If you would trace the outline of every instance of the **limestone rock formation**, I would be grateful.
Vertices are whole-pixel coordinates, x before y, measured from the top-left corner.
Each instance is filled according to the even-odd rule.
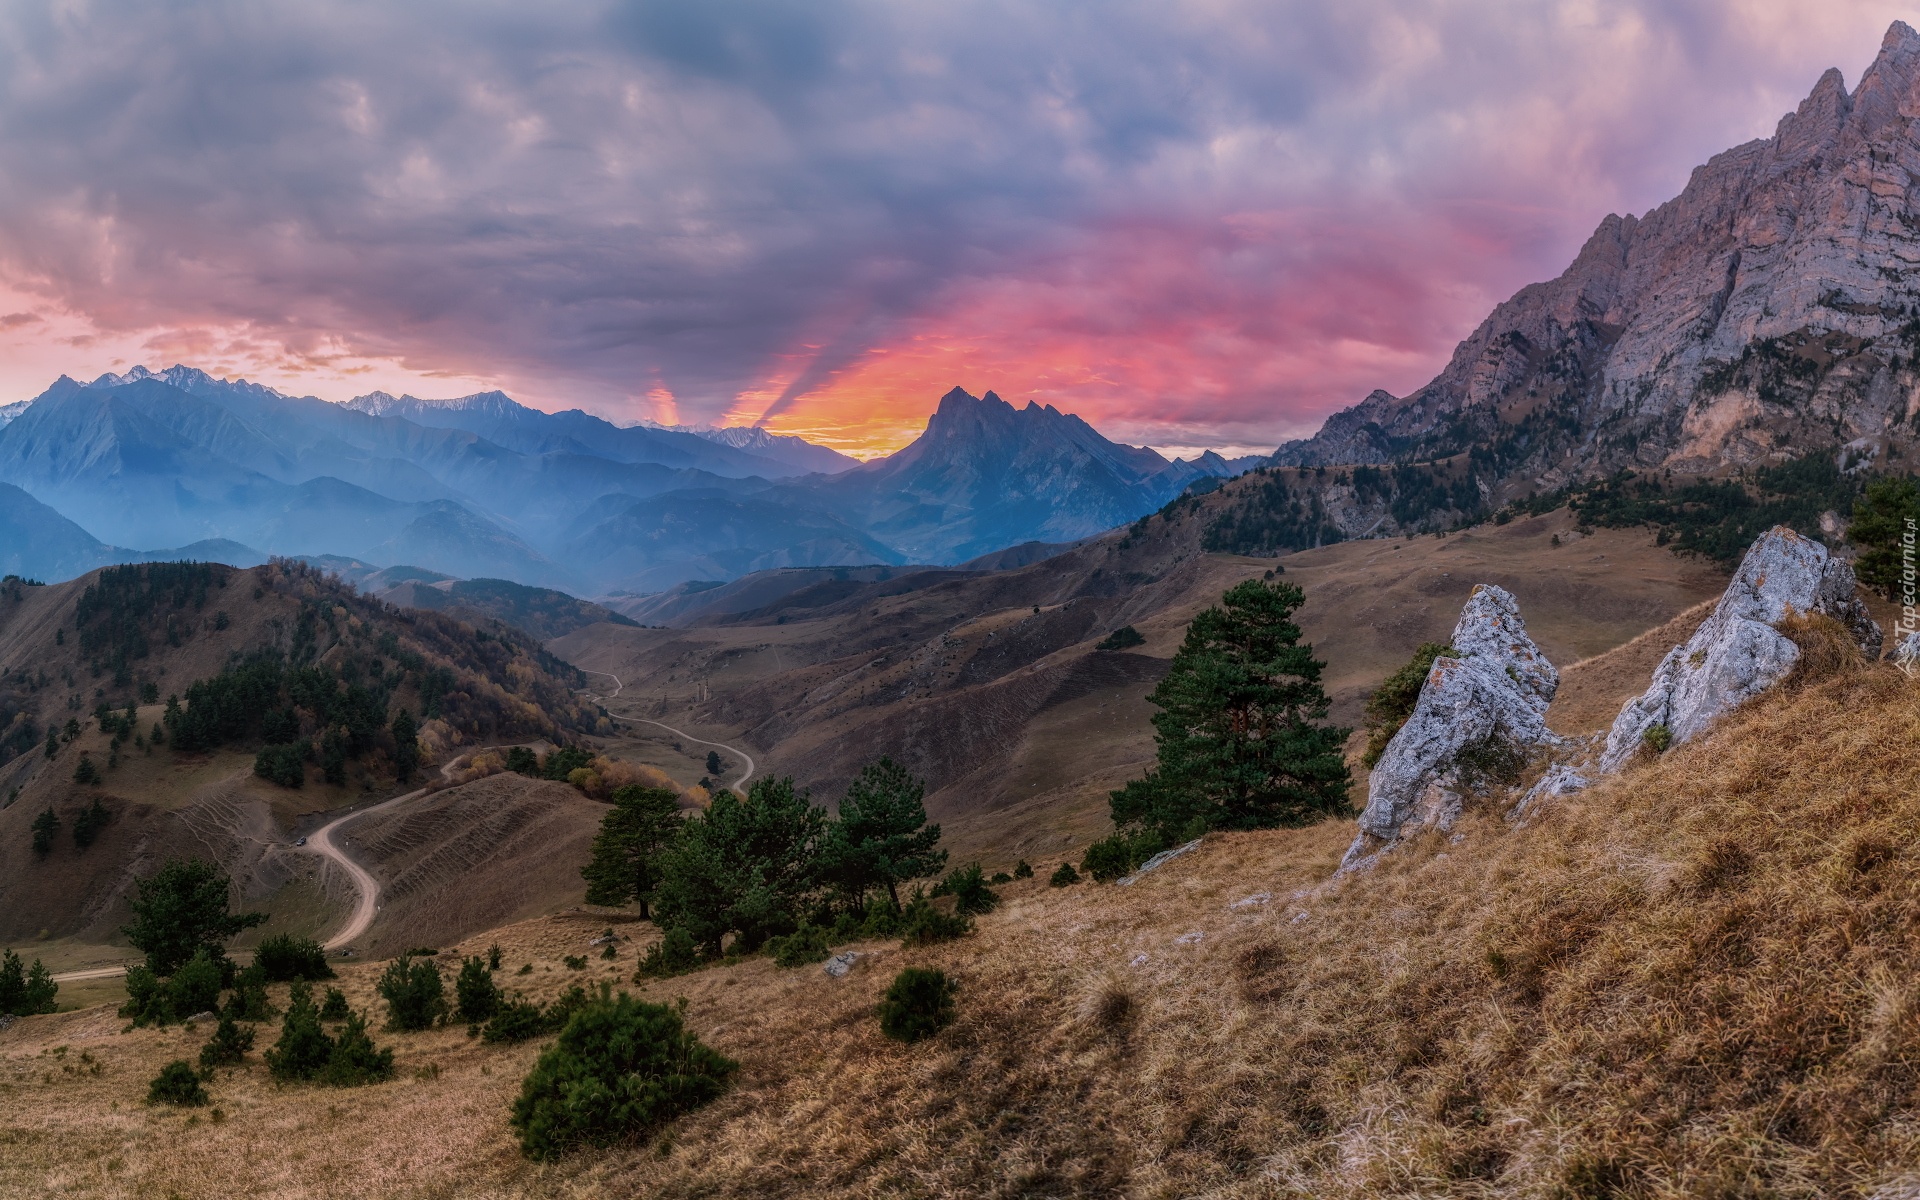
[[[1342,871],[1369,864],[1383,849],[1427,828],[1450,829],[1468,795],[1505,781],[1532,750],[1558,741],[1543,721],[1558,686],[1558,672],[1528,635],[1513,595],[1494,585],[1476,586],[1458,621],[1451,641],[1459,656],[1435,658],[1411,717],[1392,739],[1370,778],[1368,803],[1359,820],[1360,833],[1342,861]]]
[[[1912,446],[1920,393],[1915,326],[1920,230],[1920,32],[1895,21],[1877,57],[1850,93],[1836,69],[1825,73],[1799,108],[1781,119],[1773,136],[1729,149],[1695,170],[1680,196],[1642,215],[1607,215],[1561,277],[1524,288],[1493,310],[1431,382],[1402,398],[1380,390],[1328,419],[1318,435],[1281,446],[1270,461],[1279,466],[1409,463],[1481,449],[1475,485],[1490,503],[1632,468],[1695,474],[1853,445],[1869,459],[1880,459],[1896,441]],[[1312,483],[1329,520],[1348,536],[1405,525],[1379,505],[1342,507],[1330,489],[1347,474],[1332,471]],[[1443,524],[1475,507],[1455,499],[1434,508]]]
[[[1616,771],[1637,752],[1652,730],[1663,727],[1671,744],[1686,742],[1707,728],[1715,718],[1783,678],[1799,659],[1799,648],[1774,626],[1791,613],[1827,615],[1847,626],[1871,658],[1879,656],[1882,634],[1855,593],[1855,578],[1849,565],[1831,556],[1825,547],[1782,525],[1761,536],[1751,548],[1715,610],[1684,646],[1675,647],[1660,664],[1646,693],[1624,705],[1609,734],[1601,762],[1602,771]]]

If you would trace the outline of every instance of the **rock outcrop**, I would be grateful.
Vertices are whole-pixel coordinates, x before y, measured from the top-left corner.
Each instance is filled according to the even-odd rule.
[[[1527,286],[1492,311],[1430,383],[1401,398],[1379,390],[1331,417],[1314,437],[1281,445],[1269,461],[1278,466],[1408,463],[1498,444],[1499,478],[1482,473],[1477,484],[1492,503],[1631,468],[1701,474],[1736,465],[1854,446],[1869,459],[1885,454],[1896,440],[1911,448],[1920,383],[1912,332],[1914,272],[1920,252],[1920,32],[1894,21],[1877,57],[1850,93],[1837,70],[1826,71],[1797,110],[1782,117],[1773,136],[1728,149],[1694,171],[1681,195],[1643,215],[1607,215],[1560,278]],[[1360,505],[1346,514],[1330,490],[1343,472],[1311,479],[1330,521],[1351,537],[1374,525],[1391,532],[1408,523]]]
[[[1559,684],[1558,672],[1528,635],[1513,596],[1497,586],[1476,586],[1451,637],[1457,656],[1435,658],[1412,715],[1393,738],[1371,776],[1368,801],[1359,821],[1361,831],[1342,861],[1342,871],[1367,865],[1382,851],[1421,830],[1451,828],[1467,796],[1510,781],[1534,749],[1557,741],[1543,720]]]
[[[1602,771],[1618,771],[1658,729],[1655,741],[1678,745],[1703,732],[1718,716],[1782,679],[1799,659],[1799,648],[1775,626],[1789,614],[1822,614],[1846,626],[1870,657],[1878,657],[1883,635],[1855,594],[1855,577],[1849,565],[1831,556],[1823,546],[1782,525],[1761,536],[1751,548],[1715,610],[1685,645],[1674,648],[1661,662],[1646,693],[1624,705],[1609,734],[1601,760]]]

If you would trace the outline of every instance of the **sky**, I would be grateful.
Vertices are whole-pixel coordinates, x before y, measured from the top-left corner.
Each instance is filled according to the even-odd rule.
[[[377,389],[441,397],[500,387],[530,405],[673,423],[760,424],[867,457],[910,442],[950,386],[1079,413],[1111,438],[1175,451],[1267,451],[1381,387],[1402,396],[1428,380],[1493,305],[1526,283],[1557,275],[1602,217],[1663,203],[1710,154],[1770,132],[1830,65],[1854,83],[1905,6],[1864,0],[1322,0],[891,0],[734,0],[202,3],[5,0],[0,6],[0,403],[33,396],[55,378],[182,363],[336,401]]]

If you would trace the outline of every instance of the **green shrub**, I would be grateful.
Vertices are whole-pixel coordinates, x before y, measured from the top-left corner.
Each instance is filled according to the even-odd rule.
[[[583,955],[579,956],[573,955],[567,955],[562,957],[564,965],[570,970],[584,970],[588,964],[587,958]]]
[[[1656,753],[1664,753],[1672,745],[1672,734],[1670,728],[1664,724],[1656,724],[1645,730],[1642,739],[1643,743]]]
[[[406,951],[403,957],[426,958],[432,958],[436,957],[440,954],[440,950],[432,948],[417,948]]]
[[[485,961],[477,957],[463,959],[462,968],[455,981],[456,1013],[459,1020],[471,1024],[483,1023],[491,1019],[503,1001],[503,997],[487,968]]]
[[[207,1069],[238,1064],[253,1047],[256,1034],[252,1028],[243,1028],[237,1024],[232,1013],[228,1011],[222,1015],[214,1034],[202,1048],[199,1057],[200,1066]]]
[[[515,1043],[533,1039],[551,1032],[545,1013],[540,1006],[524,1000],[514,1000],[499,1007],[490,1021],[486,1023],[481,1035],[483,1041],[489,1043]]]
[[[524,1154],[536,1160],[549,1160],[577,1146],[606,1146],[656,1127],[717,1098],[739,1065],[710,1049],[682,1027],[682,1010],[637,1000],[626,994],[608,1000],[605,988],[599,1001],[574,1014],[528,1075],[512,1109],[511,1124],[519,1133]]]
[[[1003,871],[997,872],[986,881],[989,883],[995,885],[1005,884],[1013,881],[1013,876]]]
[[[377,1048],[368,1035],[366,1020],[357,1013],[349,1013],[345,1025],[319,1073],[320,1081],[329,1086],[340,1087],[359,1086],[391,1079],[394,1073],[392,1048]]]
[[[496,942],[490,948],[487,955],[488,970],[498,971],[501,967],[502,951]]]
[[[776,965],[783,968],[795,968],[825,960],[830,956],[826,931],[817,925],[804,925],[793,934],[770,939],[767,948]]]
[[[321,1021],[345,1021],[352,1013],[344,994],[338,988],[328,988],[318,1014]]]
[[[290,1003],[278,1042],[263,1054],[271,1076],[281,1082],[314,1079],[327,1066],[335,1043],[322,1029],[309,986],[303,982],[296,982],[291,989]]]
[[[266,745],[256,755],[253,770],[255,775],[282,787],[298,789],[303,786],[305,778],[305,746],[301,744]]]
[[[1117,832],[1089,847],[1080,864],[1080,871],[1098,882],[1111,882],[1130,874],[1151,857],[1169,848],[1168,842],[1156,829],[1148,828],[1131,833]],[[1197,837],[1205,831],[1203,826],[1199,831],[1185,830]]]
[[[325,952],[316,940],[305,938],[297,938],[287,933],[264,938],[255,952],[254,965],[260,968],[266,981],[283,982],[298,980],[315,981],[336,978],[336,973],[327,961]]]
[[[437,964],[430,961],[414,962],[411,956],[402,956],[391,963],[377,985],[378,994],[387,1002],[389,1010],[388,1028],[397,1031],[425,1030],[446,1015],[447,1009],[442,976]]]
[[[955,997],[959,986],[942,971],[922,968],[906,968],[897,975],[882,999],[877,1013],[882,1031],[887,1037],[910,1043],[929,1037],[952,1023],[956,1015]]]
[[[923,897],[917,897],[908,905],[901,918],[902,946],[908,948],[929,945],[958,938],[971,932],[974,926],[971,918],[958,913],[950,914],[942,913]]]
[[[1410,661],[1388,676],[1368,698],[1365,708],[1369,738],[1361,762],[1370,769],[1376,766],[1394,735],[1402,728],[1415,709],[1421,689],[1437,657],[1456,657],[1458,653],[1450,644],[1427,642],[1418,647]]]
[[[956,899],[956,912],[969,915],[979,915],[991,912],[998,906],[999,898],[988,886],[979,863],[975,862],[950,873],[935,891],[934,895],[953,895]]]
[[[685,973],[698,967],[701,961],[696,944],[690,934],[682,928],[674,927],[667,930],[661,941],[651,946],[635,971],[635,980],[645,977],[663,978]]]
[[[861,935],[862,921],[859,915],[849,910],[838,914],[827,933],[830,944],[841,944],[858,939]]]
[[[167,1064],[151,1083],[147,1097],[148,1104],[163,1103],[179,1106],[194,1107],[204,1106],[212,1102],[202,1086],[201,1078],[190,1063],[184,1060],[176,1060]]]
[[[532,748],[524,746],[516,746],[508,749],[505,764],[507,770],[536,778],[539,774],[539,756]]]
[[[276,1014],[269,1001],[265,989],[265,974],[256,965],[237,972],[233,984],[233,991],[225,1010],[234,1014],[236,1019],[248,1021],[266,1021]]]
[[[0,1015],[30,1015],[55,1012],[58,986],[40,960],[36,959],[31,968],[23,968],[22,960],[9,948],[0,955]]]
[[[1081,882],[1082,877],[1071,863],[1062,863],[1049,878],[1049,885],[1056,888],[1070,886]]]
[[[1034,874],[1034,868],[1023,859],[1019,861],[1013,873],[1015,879],[1031,878]]]
[[[1106,638],[1096,644],[1095,650],[1111,651],[1124,649],[1144,644],[1146,639],[1133,626],[1129,625],[1115,630]]]
[[[896,936],[902,927],[903,909],[889,898],[870,904],[858,934],[863,939],[876,939]]]

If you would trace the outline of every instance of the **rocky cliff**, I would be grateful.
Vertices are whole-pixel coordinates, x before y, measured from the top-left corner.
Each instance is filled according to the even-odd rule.
[[[1494,502],[1629,468],[1704,475],[1736,465],[1848,446],[1855,462],[1910,455],[1920,394],[1920,33],[1895,21],[1875,61],[1851,92],[1831,69],[1770,137],[1733,148],[1697,168],[1680,196],[1641,216],[1607,216],[1561,277],[1523,289],[1488,315],[1433,381],[1405,398],[1379,391],[1330,418],[1315,437],[1280,446],[1270,462],[1282,466],[1406,463],[1465,455],[1484,501]]]

